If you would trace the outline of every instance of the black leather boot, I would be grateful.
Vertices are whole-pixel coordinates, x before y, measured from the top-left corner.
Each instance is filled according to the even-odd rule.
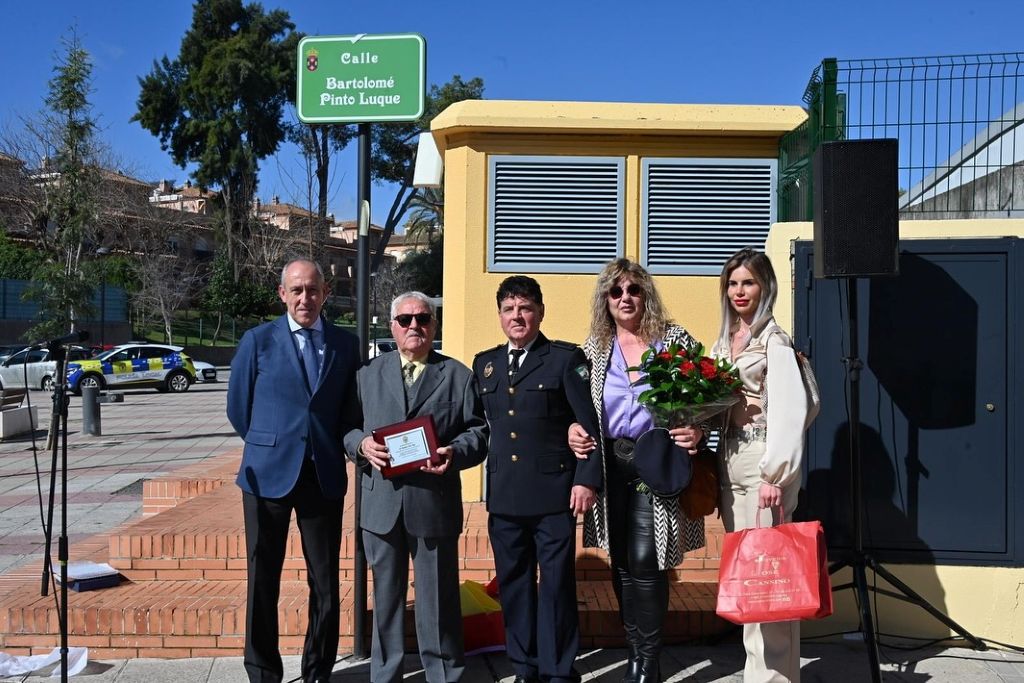
[[[635,679],[636,683],[661,683],[659,659],[656,657],[652,659],[640,659],[637,678]]]
[[[622,683],[637,683],[642,660],[636,646],[630,643],[628,649],[628,654],[626,668]]]

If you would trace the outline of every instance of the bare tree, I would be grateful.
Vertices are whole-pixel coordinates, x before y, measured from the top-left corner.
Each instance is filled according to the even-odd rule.
[[[162,321],[167,343],[171,343],[173,336],[174,313],[190,300],[201,284],[200,265],[193,260],[179,257],[169,253],[137,261],[135,271],[139,281],[139,290],[135,295],[136,304],[158,318]]]
[[[385,261],[377,272],[371,277],[371,308],[370,315],[386,326],[390,316],[390,305],[393,299],[400,294],[409,291],[412,287],[412,278],[391,261]]]
[[[308,236],[302,229],[294,230],[285,230],[265,221],[253,221],[249,237],[246,242],[240,245],[245,255],[244,261],[249,265],[253,275],[262,282],[267,281],[272,284],[276,281],[284,264],[290,259],[300,257],[306,258],[308,245],[304,238]]]

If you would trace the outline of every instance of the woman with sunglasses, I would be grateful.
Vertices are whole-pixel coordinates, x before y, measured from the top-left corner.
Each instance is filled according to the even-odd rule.
[[[722,324],[718,340],[712,350],[714,356],[725,358],[737,366],[742,382],[742,399],[729,412],[726,430],[719,444],[721,497],[719,508],[726,531],[756,527],[758,517],[767,508],[762,523],[773,526],[792,519],[800,487],[806,396],[791,340],[774,320],[772,311],[778,288],[773,268],[766,254],[747,248],[727,259],[720,277]],[[800,681],[799,621],[743,625],[743,640],[746,653],[744,680],[749,683]]]
[[[638,478],[628,458],[631,443],[654,425],[650,412],[636,400],[645,387],[635,385],[641,374],[627,369],[639,365],[642,354],[653,345],[663,347],[674,342],[691,348],[697,343],[683,328],[671,323],[649,273],[642,266],[625,258],[607,264],[599,275],[592,303],[591,330],[583,349],[591,363],[591,393],[599,418],[601,434],[589,435],[576,424],[570,430],[570,445],[579,456],[595,448],[595,438],[604,439],[605,486],[585,520],[584,545],[608,550],[612,567],[612,580],[630,653],[623,683],[654,683],[660,681],[659,657],[662,643],[661,633],[669,598],[668,570],[682,562],[684,552],[705,545],[703,519],[686,519],[675,498],[662,498],[637,489]],[[679,426],[669,432],[677,445],[694,453],[704,433],[697,427]]]

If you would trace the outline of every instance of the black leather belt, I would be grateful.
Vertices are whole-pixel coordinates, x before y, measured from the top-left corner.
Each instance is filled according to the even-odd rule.
[[[629,463],[632,461],[635,447],[635,440],[623,437],[621,438],[611,438],[605,439],[605,452],[612,452],[620,462]]]

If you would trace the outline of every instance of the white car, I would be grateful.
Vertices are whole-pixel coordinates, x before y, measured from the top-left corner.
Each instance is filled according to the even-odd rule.
[[[370,359],[391,351],[396,350],[397,344],[393,338],[379,338],[374,340],[369,344],[368,357]],[[434,340],[431,345],[435,351],[441,351],[441,340]]]
[[[45,391],[52,391],[54,387],[53,381],[56,370],[56,361],[51,359],[50,351],[44,348],[30,350],[26,348],[12,355],[0,364],[0,388],[25,388],[27,375],[27,387],[34,389],[41,389]],[[90,350],[78,347],[72,347],[68,349],[67,362],[80,361],[91,357]]]
[[[216,367],[209,363],[202,361],[198,361],[193,358],[193,362],[196,372],[197,381],[205,383],[214,383],[218,381],[217,372]]]

